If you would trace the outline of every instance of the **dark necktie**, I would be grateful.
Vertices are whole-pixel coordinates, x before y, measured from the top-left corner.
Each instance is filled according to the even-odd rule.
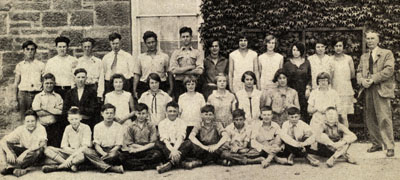
[[[113,62],[111,66],[111,70],[112,74],[111,75],[115,74],[117,70],[116,69],[118,61],[117,57],[118,53],[119,52],[115,52],[115,54]]]
[[[249,97],[250,109],[250,114],[252,119],[253,119],[252,108],[252,100],[251,102],[252,97]]]
[[[293,139],[297,140],[295,134],[295,129],[296,125],[292,125],[289,130],[289,134]]]
[[[158,94],[154,94],[153,96],[152,103],[151,107],[152,113],[157,113],[157,102],[156,95]],[[153,107],[154,105],[154,109]]]
[[[373,73],[373,62],[372,51],[370,52],[369,61],[369,74],[372,75]]]

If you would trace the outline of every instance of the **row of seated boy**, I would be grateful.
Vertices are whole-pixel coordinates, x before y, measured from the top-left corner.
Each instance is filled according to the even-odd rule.
[[[6,166],[0,173],[4,175],[10,174],[21,176],[28,172],[28,167],[34,165],[38,161],[42,154],[56,162],[56,165],[44,165],[41,170],[46,173],[57,171],[66,170],[75,172],[79,170],[79,165],[87,159],[92,164],[103,172],[111,172],[122,173],[126,170],[135,170],[156,169],[160,174],[173,168],[181,167],[190,169],[213,162],[228,166],[236,164],[261,164],[265,169],[273,160],[280,164],[293,165],[293,157],[305,157],[314,166],[319,166],[319,160],[314,155],[328,156],[327,165],[331,168],[337,159],[341,157],[351,163],[355,163],[354,159],[349,156],[347,152],[351,144],[358,138],[344,126],[338,122],[338,116],[335,108],[327,108],[326,119],[321,126],[319,137],[315,136],[309,125],[300,120],[300,109],[293,107],[288,109],[288,119],[280,129],[278,124],[272,121],[272,111],[270,107],[261,108],[260,122],[249,125],[245,122],[245,112],[239,108],[233,112],[233,123],[224,129],[220,124],[215,123],[214,108],[211,104],[201,108],[202,123],[194,128],[186,139],[186,124],[178,117],[179,105],[173,101],[166,105],[167,118],[160,122],[157,128],[148,122],[148,107],[140,102],[137,107],[137,118],[127,129],[115,121],[115,107],[110,104],[103,105],[102,110],[103,121],[94,126],[93,146],[91,140],[91,130],[89,126],[80,122],[82,118],[78,107],[72,107],[68,112],[68,120],[70,124],[65,129],[60,148],[46,145],[47,137],[45,128],[37,122],[37,116],[34,111],[28,110],[25,114],[24,124],[16,129],[1,140],[1,156],[6,162]],[[314,150],[309,147],[318,141],[318,150]]]

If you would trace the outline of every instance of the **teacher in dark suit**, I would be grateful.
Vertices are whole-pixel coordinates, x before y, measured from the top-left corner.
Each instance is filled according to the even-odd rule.
[[[90,126],[93,131],[94,125],[98,122],[99,115],[98,117],[99,111],[99,105],[97,101],[96,93],[93,89],[88,87],[85,84],[87,77],[87,71],[82,68],[77,68],[74,72],[76,87],[72,89],[67,92],[64,100],[63,111],[64,116],[73,105],[79,108],[82,116],[82,120],[81,122],[86,124]]]
[[[370,139],[373,145],[367,151],[370,153],[387,149],[386,157],[394,157],[394,141],[392,119],[392,109],[390,100],[395,97],[394,94],[395,83],[393,73],[394,75],[394,58],[393,53],[389,50],[378,47],[379,39],[379,33],[370,30],[365,33],[366,42],[368,48],[368,52],[363,54],[360,59],[360,63],[357,70],[357,81],[363,88],[365,99],[364,117],[370,135]]]

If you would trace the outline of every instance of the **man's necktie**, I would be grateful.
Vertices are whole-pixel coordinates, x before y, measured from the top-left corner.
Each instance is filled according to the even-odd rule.
[[[369,74],[372,75],[373,73],[373,62],[372,51],[370,51],[369,62]]]
[[[115,52],[115,54],[113,62],[111,66],[111,69],[112,75],[116,73],[116,69],[118,61],[117,57],[118,53],[119,52]]]
[[[289,134],[293,139],[297,140],[295,134],[295,129],[296,125],[292,125],[289,130]]]

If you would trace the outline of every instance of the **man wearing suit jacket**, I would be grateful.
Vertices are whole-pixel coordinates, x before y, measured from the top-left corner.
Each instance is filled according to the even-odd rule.
[[[357,81],[364,89],[365,99],[364,118],[370,135],[370,139],[373,145],[366,151],[370,153],[383,150],[383,148],[387,150],[386,157],[394,157],[394,142],[392,120],[392,109],[390,99],[395,97],[394,94],[395,83],[393,73],[394,75],[394,58],[393,53],[389,50],[378,47],[379,39],[379,33],[370,30],[365,33],[366,41],[369,52],[363,54],[360,59],[360,63],[357,70]]]
[[[82,68],[77,68],[74,72],[76,87],[67,92],[64,101],[63,114],[67,114],[68,110],[73,106],[79,107],[82,117],[82,123],[89,125],[92,130],[94,126],[98,121],[99,108],[97,100],[96,93],[92,88],[88,88],[85,84],[87,77],[87,71]]]

